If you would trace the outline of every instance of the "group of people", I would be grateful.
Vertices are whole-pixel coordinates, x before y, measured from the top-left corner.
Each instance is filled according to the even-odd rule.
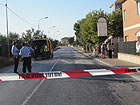
[[[32,69],[31,62],[31,53],[34,52],[34,49],[28,46],[27,43],[23,43],[22,48],[19,50],[16,45],[18,44],[15,42],[13,42],[13,45],[11,51],[12,54],[14,59],[14,73],[19,73],[17,72],[19,61],[19,57],[21,57],[23,61],[23,73],[26,73],[26,68],[27,68],[29,73],[33,72],[30,70]]]
[[[102,43],[101,48],[101,54],[102,58],[105,58],[105,55],[109,55],[108,56],[111,60],[112,56],[114,56],[114,50],[115,48],[114,43],[112,43],[106,44]]]

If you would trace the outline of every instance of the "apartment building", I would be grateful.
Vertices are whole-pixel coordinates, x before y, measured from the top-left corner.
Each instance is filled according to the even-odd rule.
[[[61,43],[62,45],[66,45],[67,43],[67,41],[68,37],[65,37],[61,39]]]
[[[77,37],[74,33],[74,41],[78,40],[77,39]]]
[[[122,5],[123,21],[123,27],[124,37],[124,41],[133,41],[140,40],[140,0],[117,0],[116,3],[121,3]]]

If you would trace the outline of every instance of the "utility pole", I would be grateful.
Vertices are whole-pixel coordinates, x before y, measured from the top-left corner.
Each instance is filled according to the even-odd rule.
[[[9,41],[9,37],[8,33],[9,35],[8,30],[9,32],[8,27],[8,17],[7,4],[7,0],[6,1],[6,5],[5,3],[6,11],[6,28],[7,32],[6,30],[7,38],[8,50],[8,59],[10,56],[10,52]]]

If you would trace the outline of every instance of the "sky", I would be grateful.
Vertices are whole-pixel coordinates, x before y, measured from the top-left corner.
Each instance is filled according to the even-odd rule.
[[[47,37],[50,37],[54,39],[58,39],[59,40],[64,37],[70,37],[74,36],[74,31],[73,29],[74,23],[83,18],[85,18],[86,14],[94,10],[98,10],[101,9],[108,13],[111,13],[112,10],[109,7],[110,5],[116,1],[117,0],[7,0],[8,4],[8,7],[13,11],[19,16],[31,24],[28,24],[20,19],[14,14],[8,10],[8,26],[9,32],[15,32],[21,35],[24,32],[29,29],[31,29],[31,27],[37,30],[38,28],[38,20],[39,22],[40,30],[45,31],[43,32],[49,36]],[[6,28],[5,7],[1,5],[0,6],[0,33],[5,34],[6,34]],[[0,4],[5,4],[6,2],[6,0],[0,0]],[[45,17],[49,17],[47,19],[39,20]]]

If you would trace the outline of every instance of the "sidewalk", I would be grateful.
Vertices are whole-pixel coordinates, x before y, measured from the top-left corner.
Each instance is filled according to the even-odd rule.
[[[97,57],[93,56],[93,53],[86,53],[81,49],[75,48],[77,51],[85,55],[86,56],[96,60],[102,63],[111,67],[123,67],[121,68],[126,67],[140,67],[140,64],[136,64],[134,63],[128,62],[121,60],[120,60],[116,58],[111,58],[113,59],[107,58],[102,59],[100,55],[98,56],[100,57]]]
[[[85,53],[82,49],[74,48],[75,49],[79,52],[83,54],[88,57],[90,57],[90,58],[98,61],[99,62],[112,68],[121,67],[119,68],[123,68],[127,67],[125,68],[130,67],[140,67],[140,65],[138,64],[133,63],[124,61],[122,60],[120,60],[116,58],[111,59],[107,58],[102,59],[101,56],[97,57],[93,56],[93,53]],[[140,72],[139,73],[131,74],[127,74],[130,76],[140,81]]]

